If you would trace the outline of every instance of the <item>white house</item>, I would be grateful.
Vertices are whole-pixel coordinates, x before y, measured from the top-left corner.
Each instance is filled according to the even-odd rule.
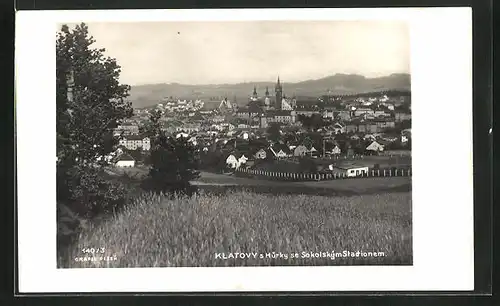
[[[184,132],[181,132],[177,134],[176,137],[177,138],[183,137],[184,138],[188,138],[189,136],[189,134]]]
[[[378,143],[377,141],[373,141],[366,149],[367,150],[378,152],[380,152],[384,150],[384,146]]]
[[[228,156],[226,160],[226,164],[230,166],[232,168],[238,168],[240,165],[239,160],[232,154]]]
[[[264,149],[260,149],[260,150],[256,152],[255,157],[255,158],[260,159],[265,159],[267,155],[266,151]]]
[[[368,134],[364,135],[364,140],[374,140],[377,138],[372,134]]]
[[[238,136],[243,139],[247,140],[249,137],[249,133],[245,131],[242,131]]]
[[[332,150],[331,153],[337,155],[341,154],[341,150],[337,144]]]
[[[335,174],[345,175],[348,177],[354,177],[359,176],[364,174],[368,174],[369,167],[365,166],[357,166],[353,165],[349,166],[335,166],[332,164],[329,165],[329,170],[330,170]]]
[[[241,157],[239,157],[238,161],[240,165],[245,164],[248,160],[248,159],[245,155],[241,155]]]
[[[115,166],[118,167],[134,167],[135,165],[135,161],[133,158],[133,157],[126,153],[124,153],[120,155],[115,159]]]

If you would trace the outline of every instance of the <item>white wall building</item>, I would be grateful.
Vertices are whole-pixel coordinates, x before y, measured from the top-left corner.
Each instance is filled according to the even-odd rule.
[[[149,137],[143,137],[135,135],[125,136],[124,138],[119,140],[119,144],[125,147],[130,150],[135,150],[139,148],[143,148],[142,149],[147,151],[151,149],[151,143]]]
[[[124,167],[134,167],[135,165],[135,160],[128,154],[125,153],[118,156],[115,161],[115,166],[123,168]]]

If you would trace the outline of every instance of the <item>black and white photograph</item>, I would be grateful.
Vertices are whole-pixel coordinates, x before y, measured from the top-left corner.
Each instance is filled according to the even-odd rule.
[[[60,267],[179,267],[315,265],[412,265],[411,171],[411,87],[409,65],[409,29],[405,22],[366,21],[255,21],[245,22],[80,23],[61,25],[57,37],[57,138],[58,263]]]
[[[38,276],[50,274],[63,292],[79,291],[77,279],[85,280],[85,291],[152,291],[395,290],[471,287],[472,261],[472,192],[471,143],[464,141],[472,131],[470,108],[471,90],[470,10],[450,9],[444,23],[440,9],[406,9],[173,10],[50,12],[29,12],[18,18],[20,43],[16,44],[18,79],[16,98],[19,184],[18,224],[20,275],[24,290],[56,290]],[[450,116],[461,125],[446,123]],[[454,280],[443,281],[453,270]],[[444,37],[452,52],[444,50]],[[429,278],[432,270],[442,276]],[[36,58],[29,54],[37,46]],[[39,136],[55,134],[54,139]]]

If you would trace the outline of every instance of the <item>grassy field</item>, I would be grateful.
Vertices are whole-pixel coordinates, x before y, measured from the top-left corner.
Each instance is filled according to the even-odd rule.
[[[96,267],[240,266],[293,265],[412,264],[411,192],[343,197],[333,197],[298,195],[268,195],[239,190],[230,192],[224,195],[202,194],[189,198],[170,198],[149,194],[142,195],[136,202],[112,218],[97,225],[92,225],[81,234],[76,244],[58,259],[58,266],[75,268]],[[277,253],[288,254],[295,253],[300,254],[300,258],[266,258],[226,259],[216,258],[216,253],[229,253],[232,252],[248,252],[258,254]],[[367,257],[306,258],[302,252],[344,252],[383,252],[385,256]],[[105,249],[99,256],[110,256],[111,260],[88,261],[80,262],[86,254],[81,250],[85,248]]]

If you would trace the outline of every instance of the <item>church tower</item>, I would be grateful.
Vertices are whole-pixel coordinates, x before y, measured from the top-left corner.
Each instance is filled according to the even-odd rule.
[[[276,109],[281,109],[281,105],[283,97],[283,91],[279,76],[278,75],[277,83],[275,87],[275,93],[276,97],[275,106]]]
[[[258,99],[258,94],[256,88],[256,86],[254,86],[254,88],[252,96],[252,100],[255,101]]]

